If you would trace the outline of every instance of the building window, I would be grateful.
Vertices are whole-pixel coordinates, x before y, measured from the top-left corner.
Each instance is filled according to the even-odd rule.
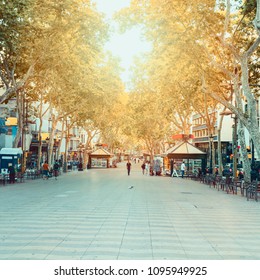
[[[73,135],[76,136],[77,134],[77,128],[75,127],[73,127]]]

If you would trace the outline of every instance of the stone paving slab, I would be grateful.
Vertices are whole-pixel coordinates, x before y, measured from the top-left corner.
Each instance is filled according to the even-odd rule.
[[[70,259],[77,260],[158,260],[162,259],[198,260],[202,259],[211,260],[245,260],[260,259],[260,202],[250,201],[239,195],[227,194],[203,184],[186,179],[165,177],[147,176],[142,174],[140,164],[133,164],[131,175],[127,176],[125,164],[121,164],[118,168],[108,169],[93,169],[80,172],[70,172],[59,177],[57,181],[52,178],[48,180],[34,180],[0,187],[0,260],[7,260],[66,260]]]

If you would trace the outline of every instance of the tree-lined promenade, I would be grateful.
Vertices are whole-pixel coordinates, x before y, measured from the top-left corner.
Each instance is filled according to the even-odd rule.
[[[74,171],[65,174],[57,179],[50,178],[47,185],[45,180],[29,180],[25,183],[0,187],[0,237],[0,260],[7,260],[120,260],[220,260],[260,260],[260,219],[259,214],[260,203],[253,200],[247,201],[245,197],[216,190],[198,182],[187,179],[142,175],[141,164],[132,163],[132,169],[129,177],[124,162],[116,168],[86,170],[82,172]]]
[[[8,103],[11,98],[15,98],[17,105],[17,133],[13,144],[15,148],[21,144],[21,138],[27,118],[24,108],[31,107],[31,111],[41,121],[38,130],[39,144],[37,165],[39,170],[41,162],[41,146],[42,118],[50,113],[51,125],[48,154],[50,162],[52,153],[57,123],[62,123],[62,138],[69,142],[66,131],[75,124],[86,131],[87,138],[84,144],[86,152],[93,138],[98,135],[112,152],[119,149],[147,150],[153,159],[154,152],[164,152],[165,143],[172,143],[171,135],[178,133],[189,133],[191,125],[191,116],[196,113],[200,115],[206,125],[208,135],[215,134],[216,109],[230,110],[238,119],[238,135],[241,148],[241,157],[245,171],[245,180],[250,181],[250,162],[246,151],[245,128],[253,142],[256,152],[260,156],[260,134],[257,119],[259,92],[260,0],[237,1],[221,0],[172,1],[132,0],[130,6],[116,14],[115,18],[121,25],[122,31],[138,24],[143,27],[144,37],[152,43],[152,51],[137,59],[133,68],[133,75],[131,91],[127,93],[120,78],[120,64],[117,58],[104,51],[104,45],[111,32],[110,27],[91,1],[75,0],[67,0],[60,2],[49,0],[44,1],[22,0],[7,1],[0,0],[0,85],[4,91],[0,99],[0,103]],[[218,149],[217,164],[222,168],[220,149]]]

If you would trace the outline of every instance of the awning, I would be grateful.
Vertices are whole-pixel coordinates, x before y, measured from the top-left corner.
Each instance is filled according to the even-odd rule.
[[[21,148],[2,148],[0,152],[0,155],[14,155],[23,154],[23,152]]]
[[[207,157],[207,153],[204,152],[195,146],[190,143],[186,141],[185,141],[169,149],[166,153],[168,158],[181,159],[204,159]]]

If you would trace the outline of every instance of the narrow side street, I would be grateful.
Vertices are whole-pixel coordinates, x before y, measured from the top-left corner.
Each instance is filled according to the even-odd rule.
[[[125,163],[121,163],[118,168],[86,170],[82,172],[74,171],[60,176],[57,181],[53,178],[46,180],[32,180],[20,184],[0,186],[0,259],[32,260],[73,259],[77,260],[86,259],[134,260],[165,259],[204,259],[208,260],[249,259],[260,259],[260,202],[247,201],[245,197],[230,194],[210,188],[206,185],[186,179],[142,175],[140,164],[132,164],[131,176],[127,176]]]

